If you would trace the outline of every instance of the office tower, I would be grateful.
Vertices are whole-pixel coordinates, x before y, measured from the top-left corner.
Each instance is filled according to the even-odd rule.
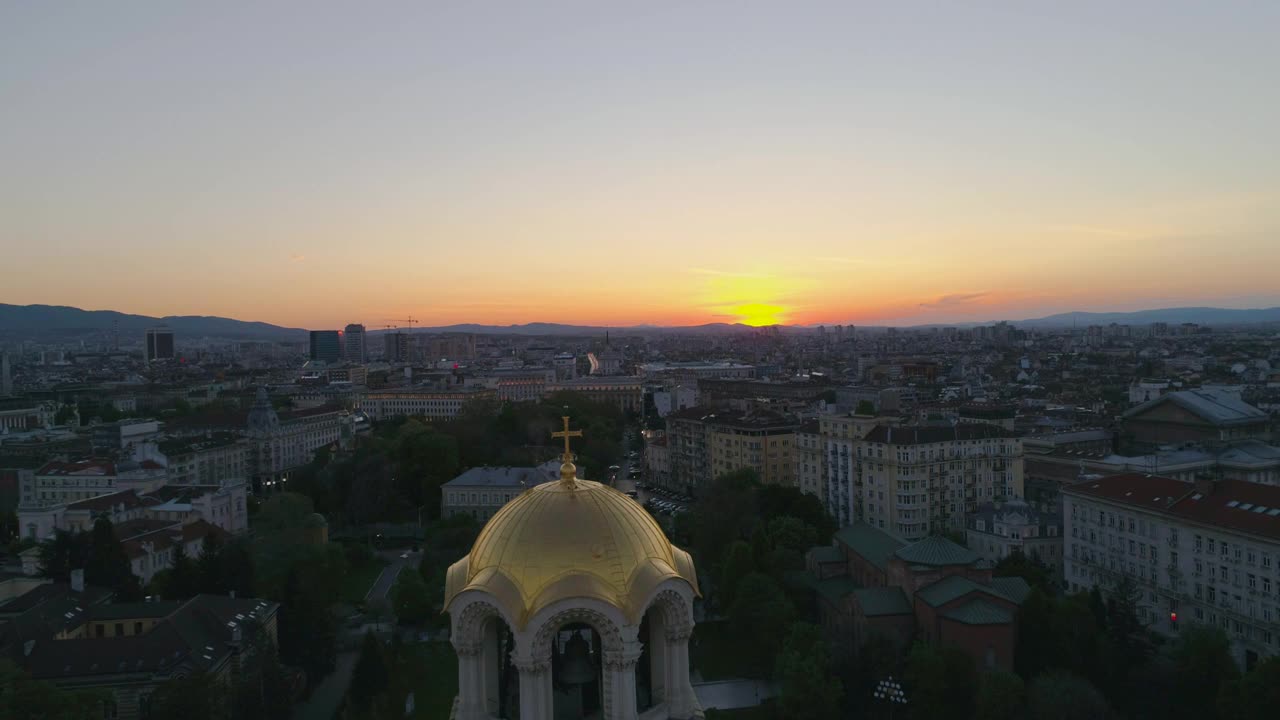
[[[348,324],[344,330],[343,339],[343,355],[345,360],[354,363],[365,363],[367,354],[365,342],[366,338],[364,324]]]
[[[312,330],[310,334],[310,351],[309,356],[312,361],[319,361],[331,364],[337,364],[342,358],[342,342],[340,330]]]
[[[12,395],[12,385],[10,359],[7,352],[0,351],[0,397],[6,397]]]
[[[388,362],[407,362],[409,359],[408,334],[399,332],[393,332],[385,334],[384,339],[385,346],[384,359]]]
[[[146,332],[146,359],[148,363],[163,360],[171,360],[175,358],[175,347],[173,331],[166,327],[150,328]]]

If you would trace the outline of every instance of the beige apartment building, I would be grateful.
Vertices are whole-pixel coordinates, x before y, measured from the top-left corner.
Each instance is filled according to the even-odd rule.
[[[1023,498],[1024,464],[1021,439],[1001,427],[987,424],[958,424],[954,426],[877,426],[857,443],[858,486],[861,492],[861,520],[910,540],[948,531],[965,531],[965,514],[976,512],[980,504]]]

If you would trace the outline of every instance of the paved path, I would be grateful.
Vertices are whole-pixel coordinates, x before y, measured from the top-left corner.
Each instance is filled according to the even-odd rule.
[[[378,551],[379,555],[388,561],[388,563],[367,593],[365,599],[366,603],[374,599],[389,599],[389,594],[401,569],[405,567],[416,568],[420,561],[422,554],[410,552],[406,550],[396,550],[392,551]],[[402,554],[407,554],[408,558],[401,558]]]
[[[321,681],[306,701],[294,708],[293,720],[332,720],[347,689],[358,656],[358,652],[341,652],[337,654],[335,670]]]

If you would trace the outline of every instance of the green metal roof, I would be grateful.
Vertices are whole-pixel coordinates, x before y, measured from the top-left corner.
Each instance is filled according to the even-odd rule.
[[[981,558],[975,553],[942,536],[931,536],[896,550],[895,555],[910,564],[930,566],[971,565]]]
[[[1001,594],[1018,604],[1021,605],[1029,594],[1031,588],[1024,578],[1016,576],[1004,577],[993,578],[991,582],[991,586],[1000,591]]]
[[[993,580],[992,585],[984,585],[960,575],[950,575],[917,591],[917,596],[933,607],[938,607],[972,592],[978,592],[1003,599],[1020,605],[1029,592],[1029,588],[1023,578],[1000,578]]]
[[[917,596],[931,606],[937,607],[952,601],[974,591],[994,592],[991,588],[981,585],[974,581],[959,575],[949,575],[917,591]]]
[[[973,625],[988,625],[1011,624],[1014,619],[1012,613],[988,601],[979,598],[968,602],[958,607],[943,613],[943,617],[963,623]]]
[[[841,600],[857,590],[859,586],[856,581],[846,575],[817,581],[814,585],[815,590],[830,603],[838,605]]]
[[[896,615],[909,615],[913,613],[913,609],[910,603],[900,588],[878,587],[854,590],[856,600],[864,615],[868,617]]]
[[[907,543],[903,540],[863,522],[859,522],[838,530],[835,536],[837,541],[846,546],[882,570],[887,569],[887,562],[894,552]]]
[[[815,561],[819,563],[825,563],[844,562],[845,556],[837,547],[829,546],[818,546],[811,549]]]

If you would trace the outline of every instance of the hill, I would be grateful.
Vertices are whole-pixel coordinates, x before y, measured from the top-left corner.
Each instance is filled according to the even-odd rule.
[[[177,334],[187,337],[216,337],[234,339],[280,339],[297,340],[304,339],[306,331],[259,322],[245,321],[212,316],[176,316],[154,317],[103,310],[90,311],[66,306],[0,304],[0,332],[31,335],[46,334],[71,334],[95,332],[108,332],[116,328],[122,334],[141,334],[148,328],[165,324]]]

